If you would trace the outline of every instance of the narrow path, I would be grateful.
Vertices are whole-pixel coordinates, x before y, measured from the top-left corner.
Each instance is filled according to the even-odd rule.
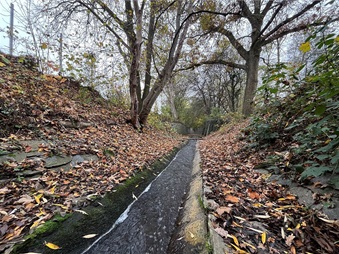
[[[189,187],[193,165],[193,161],[196,149],[196,140],[190,140],[188,144],[178,152],[176,156],[169,165],[151,184],[130,206],[112,227],[111,229],[102,236],[88,248],[82,254],[92,254],[104,253],[127,254],[166,253],[174,231],[176,227],[176,221],[184,198]]]

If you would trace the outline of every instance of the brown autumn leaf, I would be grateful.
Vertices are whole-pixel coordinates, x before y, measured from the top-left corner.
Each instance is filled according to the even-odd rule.
[[[20,199],[13,203],[16,204],[25,204],[23,205],[34,202],[34,199],[30,196],[26,194],[23,194],[20,198]]]
[[[230,213],[232,209],[231,207],[227,207],[223,206],[216,209],[217,214],[221,216],[224,212],[229,213]]]
[[[287,236],[285,240],[287,246],[291,246],[293,242],[293,241],[295,238],[296,237],[292,234],[291,234]]]
[[[32,147],[30,146],[26,146],[25,148],[25,152],[28,153],[32,151]]]
[[[240,199],[238,197],[231,195],[227,195],[225,198],[225,200],[233,203],[238,203]]]
[[[251,190],[253,189],[248,189],[248,190],[247,194],[249,198],[254,199],[259,199],[260,197],[259,193],[258,193],[254,191]]]

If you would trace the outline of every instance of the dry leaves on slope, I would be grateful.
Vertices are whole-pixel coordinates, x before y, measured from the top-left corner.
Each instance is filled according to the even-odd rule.
[[[324,223],[321,219],[321,215],[299,204],[296,197],[288,192],[284,187],[273,182],[268,183],[265,176],[255,171],[253,167],[261,161],[265,154],[261,153],[247,154],[243,148],[246,144],[238,139],[242,134],[240,130],[248,124],[244,121],[243,123],[231,126],[204,139],[199,145],[201,153],[204,185],[208,186],[211,192],[206,193],[206,197],[215,201],[220,206],[215,211],[211,211],[215,218],[213,224],[217,231],[222,236],[229,247],[234,249],[234,253],[284,253],[284,251],[292,253],[339,253],[338,241],[339,237],[339,227],[334,223]]]

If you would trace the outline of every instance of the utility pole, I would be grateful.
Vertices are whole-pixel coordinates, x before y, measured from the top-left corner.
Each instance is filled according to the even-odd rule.
[[[63,39],[63,35],[61,32],[59,40],[59,74],[61,75],[63,71],[62,60],[62,55]]]
[[[14,5],[12,2],[10,5],[10,25],[9,38],[10,42],[9,40],[9,46],[10,54],[12,57],[13,53],[13,49],[14,33]]]

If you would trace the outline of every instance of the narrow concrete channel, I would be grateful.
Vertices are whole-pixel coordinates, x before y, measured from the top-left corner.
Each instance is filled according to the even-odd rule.
[[[176,228],[177,220],[188,190],[192,176],[193,161],[195,156],[196,148],[196,140],[190,140],[188,144],[179,151],[175,157],[167,167],[144,191],[127,209],[112,226],[109,230],[100,237],[90,246],[82,252],[83,254],[112,253],[118,253],[126,254],[167,253],[170,242]]]

